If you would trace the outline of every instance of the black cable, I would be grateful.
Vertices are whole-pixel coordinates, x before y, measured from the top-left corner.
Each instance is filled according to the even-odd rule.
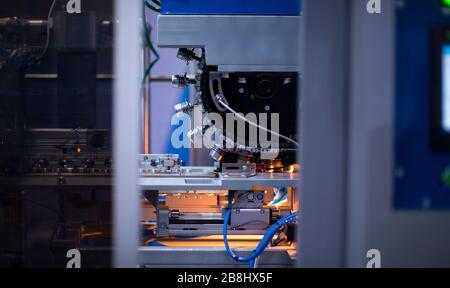
[[[52,233],[50,237],[49,243],[49,247],[50,251],[53,251],[53,242],[56,237],[59,233],[59,231],[62,226],[61,219],[63,219],[63,212],[41,203],[28,198],[22,197],[21,198],[22,200],[28,202],[37,206],[45,209],[56,214],[57,218],[52,228]]]
[[[146,1],[145,0],[145,5],[150,9],[155,12],[160,13],[161,11],[160,9],[153,6],[149,3]]]
[[[52,5],[51,3],[50,9],[48,13],[47,22],[47,26],[46,30],[47,30],[46,42],[43,50],[39,56],[38,55],[37,61],[41,60],[45,55],[49,47],[50,43],[50,36],[51,38],[50,31],[50,20],[52,16],[55,6],[58,0],[53,0]]]
[[[152,0],[152,2],[158,6],[161,6],[161,2],[158,0]]]
[[[271,246],[274,247],[278,246],[281,242],[282,242],[287,230],[287,226],[285,225],[279,230],[277,238],[271,242]]]

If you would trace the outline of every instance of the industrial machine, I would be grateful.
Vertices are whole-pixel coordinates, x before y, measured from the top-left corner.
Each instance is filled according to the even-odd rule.
[[[146,267],[289,267],[294,265],[297,253],[296,226],[300,206],[297,191],[299,167],[297,161],[299,142],[297,120],[300,79],[298,57],[300,49],[297,34],[302,20],[300,1],[290,0],[246,1],[165,0],[161,1],[144,1],[146,6],[159,13],[157,28],[159,48],[176,48],[178,60],[189,65],[189,73],[172,71],[179,74],[163,80],[177,88],[190,89],[189,99],[175,106],[174,115],[195,119],[184,134],[193,151],[201,138],[210,160],[204,163],[190,162],[179,154],[152,154],[144,149],[139,156],[139,185],[142,191],[140,266]],[[0,239],[0,266],[66,266],[68,249],[80,250],[84,267],[103,267],[111,265],[111,180],[116,167],[112,154],[111,108],[112,82],[112,31],[116,24],[112,16],[112,1],[83,1],[82,13],[69,13],[65,10],[67,1],[42,1],[42,7],[51,8],[40,15],[23,15],[19,5],[8,4],[8,15],[0,20],[0,162],[0,230],[4,233]],[[148,68],[145,78],[151,78]],[[170,120],[173,114],[163,115]]]
[[[211,113],[218,114],[225,120],[227,114],[236,115],[238,123],[249,129],[256,127],[261,129],[254,120],[240,118],[236,111],[245,115],[265,113],[272,116],[277,115],[280,119],[277,133],[266,129],[271,126],[263,127],[263,132],[280,139],[277,154],[286,166],[295,163],[296,138],[297,130],[297,96],[299,77],[298,56],[299,44],[296,37],[299,33],[300,9],[300,1],[285,1],[281,4],[269,1],[262,9],[255,1],[236,1],[232,3],[221,1],[212,4],[205,1],[196,1],[188,3],[181,1],[165,1],[162,5],[161,14],[158,18],[158,43],[161,48],[179,48],[177,57],[184,61],[195,63],[195,74],[187,75],[174,75],[172,81],[175,87],[185,88],[189,83],[195,87],[195,94],[189,103],[181,103],[175,107],[178,112],[189,114],[198,106],[206,119],[201,127],[194,127],[190,134],[193,138],[202,133],[211,126],[219,135],[223,135],[224,143],[217,141],[217,147],[213,148],[211,154],[215,161],[228,162],[240,159],[257,162],[263,158],[260,154],[264,154],[263,143],[250,139],[251,135],[241,136],[236,130],[235,126],[228,123],[219,126],[211,117]]]
[[[214,134],[209,153],[214,164],[206,167],[183,167],[178,155],[140,155],[141,186],[145,191],[145,197],[157,216],[144,224],[150,231],[141,252],[142,265],[146,267],[189,266],[218,267],[244,265],[263,267],[284,267],[294,265],[296,252],[295,230],[299,206],[296,187],[298,168],[296,164],[297,140],[297,106],[299,78],[297,57],[299,46],[296,36],[301,19],[299,1],[265,1],[263,8],[255,1],[188,1],[167,0],[162,2],[158,19],[158,45],[162,48],[178,48],[178,59],[191,64],[191,74],[174,75],[171,82],[175,88],[192,87],[190,100],[175,106],[175,112],[180,116],[191,117],[202,116],[203,121],[195,122],[187,133],[190,143]],[[279,123],[267,124],[267,119],[278,117]],[[261,139],[275,140],[269,148]]]
[[[232,174],[214,167],[178,167],[177,155],[141,155],[141,183],[147,203],[144,213],[145,246],[141,248],[143,267],[190,266],[213,266],[220,267],[237,265],[236,259],[242,262],[255,261],[271,242],[270,252],[262,257],[258,265],[279,267],[293,265],[295,251],[295,225],[290,225],[296,218],[297,213],[292,213],[298,208],[298,201],[295,195],[296,173],[256,173],[255,164],[236,164],[244,170],[237,174],[235,169]],[[231,245],[248,258],[228,257],[225,252],[223,240],[225,236],[225,242],[229,236]],[[257,257],[253,257],[251,252],[260,240],[268,241],[261,245]],[[268,230],[275,222],[277,227],[271,236],[267,236]],[[232,164],[224,164],[223,167],[228,167]]]

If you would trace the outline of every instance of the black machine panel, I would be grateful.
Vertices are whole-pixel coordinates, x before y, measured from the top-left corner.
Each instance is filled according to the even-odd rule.
[[[293,73],[253,72],[242,72],[238,73],[231,73],[225,77],[221,77],[223,93],[229,105],[234,108],[239,107],[237,112],[245,114],[254,113],[258,116],[259,113],[268,113],[267,128],[272,129],[270,126],[271,120],[270,114],[278,113],[280,121],[279,126],[279,133],[292,139],[296,139],[297,129],[297,106],[298,74]],[[214,104],[213,99],[208,87],[209,83],[208,73],[203,72],[204,76],[202,82],[203,89],[202,98],[203,104],[208,112],[213,112],[221,114],[225,120],[228,112],[223,112],[218,111]],[[292,144],[280,138],[280,148],[295,148]],[[223,122],[225,131],[227,130],[226,123]],[[246,145],[248,145],[248,139],[246,139]],[[218,90],[216,86],[214,90]],[[213,85],[218,85],[218,82]]]

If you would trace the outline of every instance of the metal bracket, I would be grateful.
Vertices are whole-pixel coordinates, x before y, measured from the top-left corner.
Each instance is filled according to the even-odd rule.
[[[256,176],[256,164],[254,163],[247,164],[239,163],[226,163],[222,164],[222,173],[224,177],[236,177],[247,178],[251,177]]]

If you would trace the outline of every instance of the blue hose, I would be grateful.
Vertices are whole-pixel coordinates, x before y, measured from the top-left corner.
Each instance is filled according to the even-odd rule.
[[[249,262],[250,268],[253,268],[255,263],[256,258],[260,256],[268,245],[269,245],[272,239],[282,226],[287,224],[298,220],[298,213],[296,212],[285,216],[280,219],[274,224],[269,228],[251,255],[247,257],[241,257],[235,254],[231,249],[229,245],[227,237],[228,227],[228,223],[231,216],[233,196],[232,193],[229,193],[228,198],[228,205],[226,213],[224,218],[223,231],[223,237],[226,250],[231,257],[238,262],[245,263]]]

